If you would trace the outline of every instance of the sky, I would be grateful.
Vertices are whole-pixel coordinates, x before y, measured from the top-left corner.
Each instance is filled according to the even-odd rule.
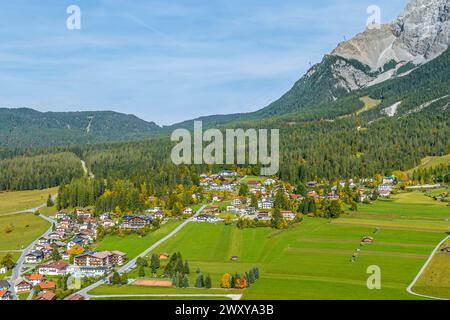
[[[110,110],[135,115],[145,120],[167,125],[205,115],[255,111],[264,107],[281,96],[307,71],[311,64],[317,63],[340,42],[364,30],[369,15],[366,11],[369,5],[379,5],[382,22],[392,21],[402,10],[409,0],[269,0],[95,0],[44,0],[36,1],[15,0],[0,2],[0,107],[27,107],[42,111],[67,111]],[[69,5],[77,5],[81,11],[81,29],[69,30],[65,24],[70,15],[66,12]]]

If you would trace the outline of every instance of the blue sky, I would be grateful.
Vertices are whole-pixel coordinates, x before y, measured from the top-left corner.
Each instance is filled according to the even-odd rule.
[[[367,19],[366,8],[373,3],[380,7],[382,21],[392,21],[401,11],[409,0],[313,0],[279,1],[271,0],[194,0],[96,0],[1,1],[0,10],[0,107],[28,107],[43,111],[108,110],[134,114],[144,119],[161,124],[170,124],[203,115],[252,111],[262,108],[286,92],[309,67],[310,63],[317,63],[341,41],[363,31]],[[81,8],[81,30],[70,31],[66,28],[67,6],[75,4]]]

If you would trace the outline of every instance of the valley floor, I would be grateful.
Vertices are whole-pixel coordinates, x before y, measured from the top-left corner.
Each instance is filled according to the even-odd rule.
[[[258,266],[262,277],[249,288],[243,290],[224,290],[232,293],[241,292],[244,299],[419,299],[407,292],[406,288],[417,274],[435,247],[446,235],[446,231],[450,230],[450,209],[420,193],[404,193],[391,200],[378,201],[371,205],[361,205],[360,211],[330,222],[324,219],[306,218],[302,223],[282,231],[266,228],[238,229],[235,225],[190,223],[175,236],[156,249],[155,252],[179,252],[189,261],[192,271],[199,267],[203,273],[212,275],[214,289],[185,289],[133,286],[117,286],[103,285],[88,293],[95,295],[187,293],[197,292],[223,293],[224,289],[218,289],[221,276],[225,273],[243,273],[254,266]],[[445,282],[440,286],[433,286],[439,281],[435,274],[448,278],[443,269],[449,270],[448,254],[442,254],[437,262],[432,264],[434,281],[424,280],[428,285],[423,290],[444,296],[449,289]],[[367,288],[368,266],[379,266],[381,271],[381,290]],[[361,238],[366,235],[374,237],[374,243],[360,246]],[[360,248],[357,260],[351,263],[351,255]],[[195,284],[196,273],[191,272],[190,283]],[[230,262],[230,256],[238,256],[238,261]],[[130,274],[131,278],[138,275]]]

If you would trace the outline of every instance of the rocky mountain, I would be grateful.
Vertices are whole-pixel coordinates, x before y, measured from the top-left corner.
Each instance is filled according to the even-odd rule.
[[[369,25],[366,31],[341,44],[330,54],[348,60],[356,60],[364,65],[364,69],[352,67],[340,60],[333,66],[333,73],[340,86],[350,91],[379,83],[396,76],[401,76],[415,67],[436,58],[446,50],[450,42],[450,0],[412,0],[401,14],[392,23],[383,25]]]
[[[366,30],[347,41],[340,43],[331,53],[326,55],[321,62],[315,65],[302,77],[295,84],[287,93],[266,107],[258,111],[244,114],[207,116],[200,118],[206,126],[214,126],[240,120],[252,120],[265,119],[295,112],[302,112],[311,107],[319,107],[325,104],[329,104],[353,92],[382,84],[388,80],[403,77],[424,64],[438,57],[447,49],[450,42],[450,0],[411,0],[402,13],[391,23],[379,25],[375,24],[369,25]],[[171,127],[192,127],[192,121],[187,121]]]
[[[155,123],[142,120],[133,115],[129,115],[108,111],[82,112],[47,112],[43,113],[32,109],[24,108],[14,109],[0,108],[0,147],[34,147],[54,145],[98,143],[103,142],[128,140],[148,137],[157,133],[160,129]]]

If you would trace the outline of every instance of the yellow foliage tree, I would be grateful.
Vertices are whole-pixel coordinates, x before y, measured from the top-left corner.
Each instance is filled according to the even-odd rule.
[[[220,287],[223,288],[230,288],[230,283],[231,275],[227,273],[223,275],[220,282]]]
[[[85,251],[84,248],[77,244],[76,244],[69,250],[69,254],[74,256],[82,253]]]

